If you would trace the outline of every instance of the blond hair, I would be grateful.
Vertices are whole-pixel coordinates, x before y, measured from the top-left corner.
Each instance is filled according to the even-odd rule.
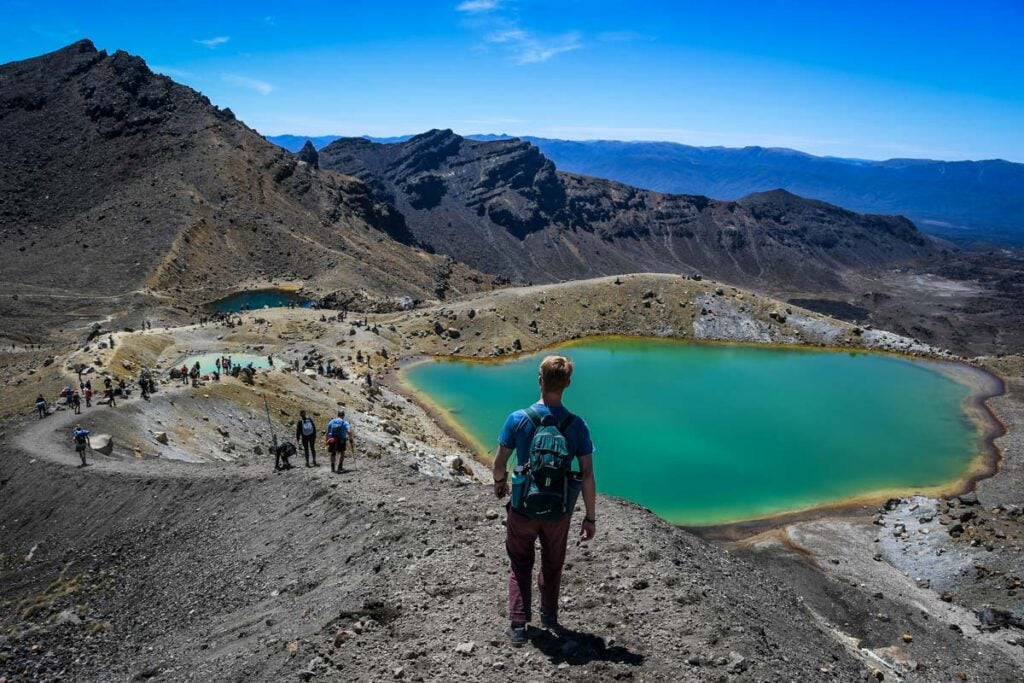
[[[556,392],[563,390],[569,385],[574,366],[572,361],[568,357],[551,355],[544,358],[540,365],[539,372],[544,390]]]

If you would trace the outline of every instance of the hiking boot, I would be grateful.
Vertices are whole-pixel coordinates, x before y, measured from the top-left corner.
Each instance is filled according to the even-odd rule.
[[[513,624],[506,630],[506,634],[509,638],[511,644],[515,647],[521,647],[528,641],[527,634],[527,629],[525,625],[517,625]]]
[[[541,626],[544,628],[557,631],[560,627],[558,620],[556,616],[547,615],[542,613],[540,617]]]

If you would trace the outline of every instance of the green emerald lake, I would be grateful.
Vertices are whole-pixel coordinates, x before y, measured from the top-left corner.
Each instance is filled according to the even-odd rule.
[[[895,490],[904,492],[948,485],[964,477],[984,449],[983,429],[967,414],[973,389],[934,362],[863,352],[687,343],[659,340],[610,338],[585,341],[556,351],[573,359],[575,372],[564,404],[587,421],[595,444],[595,467],[599,491],[640,503],[674,524],[703,525],[755,519]],[[501,426],[508,413],[538,400],[537,367],[545,352],[495,363],[435,359],[403,368],[402,379],[441,410],[482,449],[493,453]]]

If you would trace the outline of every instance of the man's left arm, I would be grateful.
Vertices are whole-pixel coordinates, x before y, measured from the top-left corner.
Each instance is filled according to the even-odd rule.
[[[582,482],[582,493],[586,510],[584,519],[581,524],[580,537],[585,541],[592,539],[596,533],[596,482],[594,474],[592,452],[578,457]]]

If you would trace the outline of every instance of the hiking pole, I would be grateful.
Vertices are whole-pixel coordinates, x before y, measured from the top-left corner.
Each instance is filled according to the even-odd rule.
[[[276,433],[273,426],[269,409],[269,405],[266,398],[265,393],[263,397],[265,405],[267,419],[268,421],[268,426],[271,432],[272,440],[273,447],[276,455],[278,445],[276,437]]]

